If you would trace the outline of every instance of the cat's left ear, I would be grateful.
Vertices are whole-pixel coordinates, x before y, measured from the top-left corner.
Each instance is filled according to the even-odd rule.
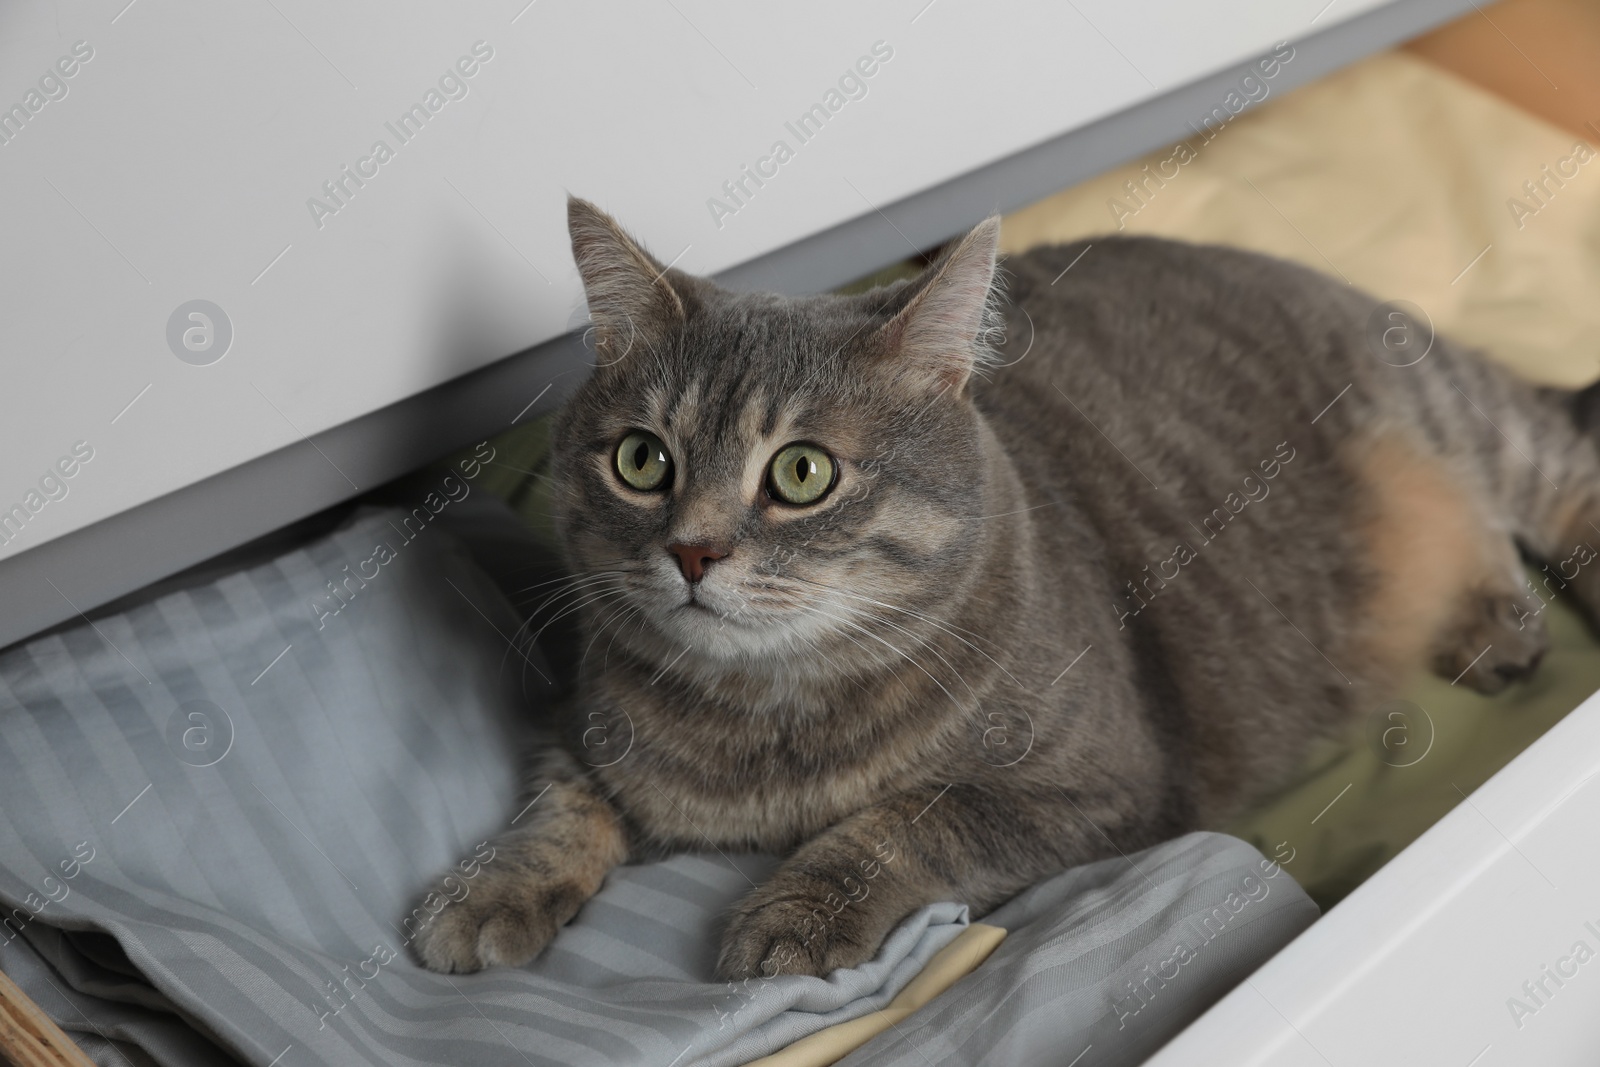
[[[1000,224],[999,216],[990,216],[945,251],[908,289],[910,301],[877,331],[884,355],[900,376],[932,390],[958,393],[964,388],[985,348],[979,336],[986,328],[991,289],[994,284]]]

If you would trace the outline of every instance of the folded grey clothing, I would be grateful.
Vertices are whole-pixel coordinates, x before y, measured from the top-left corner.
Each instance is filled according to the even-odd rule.
[[[97,1067],[152,1067],[159,1064],[183,1064],[187,1067],[227,1067],[235,1062],[194,1021],[180,1017],[172,1003],[144,982],[94,974],[92,963],[75,955],[70,939],[60,930],[35,921],[22,935],[0,946],[0,967],[49,1015],[67,1030]],[[60,971],[52,960],[62,960],[74,975]]]
[[[1011,931],[985,964],[896,1028],[841,1062],[841,1067],[948,1067],[983,1064],[1119,1067],[1141,1063],[1314,921],[1320,910],[1286,872],[1245,842],[1219,833],[1194,833],[1133,855],[1076,868],[1031,888],[981,920]]]
[[[479,500],[449,503],[467,536],[495,527],[469,550],[439,521],[411,512],[365,509],[303,547],[248,561],[0,653],[0,966],[100,1062],[303,1064],[739,1064],[886,1004],[969,921],[965,908],[949,903],[923,908],[892,935],[876,959],[858,969],[737,986],[711,980],[722,913],[773,869],[771,857],[706,853],[620,868],[532,965],[463,976],[434,975],[414,964],[406,945],[419,895],[463,856],[488,856],[487,841],[515,814],[518,773],[555,689],[550,661],[513,639],[522,621],[480,563],[502,572],[523,571],[516,539]],[[1069,872],[1030,891],[991,917],[1016,930],[986,966],[964,980],[971,995],[941,998],[899,1028],[915,1045],[886,1033],[850,1062],[966,1063],[989,1062],[996,1047],[1031,1056],[1059,1038],[1065,1007],[1096,1046],[1093,1063],[1122,1046],[1148,1050],[1307,924],[1316,910],[1285,877],[1243,905],[1225,930],[1171,970],[1173,930],[1201,925],[1259,853],[1220,835],[1194,835],[1132,857]],[[528,570],[554,564],[529,543]]]
[[[259,1064],[733,1064],[884,1004],[968,921],[962,906],[927,907],[895,933],[872,964],[827,979],[789,978],[746,990],[711,980],[721,913],[772,868],[770,858],[687,855],[619,870],[534,965],[467,976],[432,975],[407,952],[408,917],[438,875],[474,853],[514,815],[523,750],[539,738],[530,727],[548,696],[548,665],[510,642],[521,620],[455,537],[402,511],[359,512],[344,527],[302,548],[6,650],[0,657],[0,895],[7,919],[3,965],[68,1031],[96,1034],[68,993],[115,1014],[111,1037],[166,1063],[186,1060],[150,1021],[190,1020],[237,1060]],[[35,924],[73,933],[73,938],[25,937]]]

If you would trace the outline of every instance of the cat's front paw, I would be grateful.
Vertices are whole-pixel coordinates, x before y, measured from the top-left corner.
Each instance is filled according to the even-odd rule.
[[[426,895],[418,911],[429,913],[412,941],[418,958],[430,970],[447,973],[468,973],[492,966],[519,966],[536,957],[589,896],[576,881],[550,879],[526,872],[486,869],[476,878],[465,883],[451,875],[443,879],[440,888]]]
[[[883,936],[870,934],[864,914],[848,914],[855,903],[838,899],[816,900],[801,896],[785,897],[769,888],[758,891],[737,908],[724,935],[716,969],[719,979],[734,980],[792,974],[824,977],[837,969],[857,966],[874,958]]]

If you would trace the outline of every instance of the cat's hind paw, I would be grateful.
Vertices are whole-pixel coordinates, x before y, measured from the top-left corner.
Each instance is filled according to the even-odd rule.
[[[1533,674],[1551,643],[1543,619],[1527,609],[1524,598],[1512,593],[1490,593],[1471,598],[1467,609],[1436,655],[1434,666],[1438,675],[1487,695],[1500,692],[1513,682],[1526,679]]]

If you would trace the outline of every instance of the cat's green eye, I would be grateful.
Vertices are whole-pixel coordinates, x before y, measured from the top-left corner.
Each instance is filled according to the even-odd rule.
[[[672,459],[662,441],[653,434],[642,431],[633,431],[626,435],[618,445],[615,460],[616,471],[626,485],[639,491],[653,491],[665,488],[672,473]]]
[[[768,475],[768,488],[771,495],[778,500],[791,505],[805,505],[817,502],[833,487],[836,474],[836,463],[829,454],[815,445],[796,442],[779,451],[770,464]]]

